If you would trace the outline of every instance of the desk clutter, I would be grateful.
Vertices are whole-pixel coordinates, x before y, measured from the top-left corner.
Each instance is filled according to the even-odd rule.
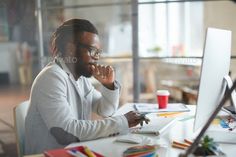
[[[157,146],[158,145],[143,145],[141,146],[134,146],[129,148],[124,151],[123,156],[124,157],[158,157],[157,152],[156,154]]]
[[[135,102],[134,107],[138,112],[143,113],[153,113],[170,112],[187,112],[191,111],[185,106],[187,105],[180,103],[169,103],[167,106],[167,108],[161,109],[159,109],[158,104],[146,103],[136,103]]]
[[[197,157],[203,156],[216,157],[226,157],[226,156],[222,151],[218,144],[211,138],[207,135],[200,141],[200,142],[197,147],[192,154]],[[184,139],[184,142],[174,141],[176,140],[172,141],[171,147],[178,149],[187,150],[193,143],[193,142],[187,139]]]
[[[212,138],[213,138],[215,142],[221,143],[236,144],[236,121],[233,117],[226,115],[220,115],[215,118],[212,123],[208,129],[206,133],[206,135],[208,135]],[[222,136],[223,135],[225,136]]]
[[[59,149],[48,150],[44,152],[44,156],[47,157],[79,157],[77,156],[82,157],[104,157],[104,156],[95,152],[90,150],[87,146],[79,146],[77,147],[76,147],[64,149],[63,148]]]

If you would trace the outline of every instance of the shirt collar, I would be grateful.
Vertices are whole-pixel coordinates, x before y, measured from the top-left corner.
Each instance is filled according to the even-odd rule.
[[[56,59],[54,60],[55,62],[56,63],[61,67],[63,71],[64,71],[72,78],[76,81],[73,75],[66,64],[65,63],[63,58],[58,56],[54,58]]]

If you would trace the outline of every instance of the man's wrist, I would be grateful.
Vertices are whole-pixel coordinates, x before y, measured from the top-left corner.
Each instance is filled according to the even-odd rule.
[[[116,89],[115,88],[114,81],[113,83],[105,84],[102,85],[109,89],[112,90]]]

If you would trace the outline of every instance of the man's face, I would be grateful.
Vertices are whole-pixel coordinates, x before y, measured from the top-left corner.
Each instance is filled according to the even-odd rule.
[[[83,32],[80,36],[80,38],[79,43],[75,43],[76,48],[75,57],[77,58],[77,62],[75,64],[75,69],[76,75],[80,76],[91,77],[92,75],[91,65],[95,63],[99,58],[100,56],[95,54],[99,52],[100,48],[100,44],[98,35],[88,32]]]

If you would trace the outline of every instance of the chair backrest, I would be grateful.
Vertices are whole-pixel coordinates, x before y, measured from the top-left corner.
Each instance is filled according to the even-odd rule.
[[[22,157],[24,155],[24,151],[25,133],[25,119],[29,106],[29,101],[25,101],[21,103],[14,108],[14,122],[16,138],[17,146],[18,157]]]

